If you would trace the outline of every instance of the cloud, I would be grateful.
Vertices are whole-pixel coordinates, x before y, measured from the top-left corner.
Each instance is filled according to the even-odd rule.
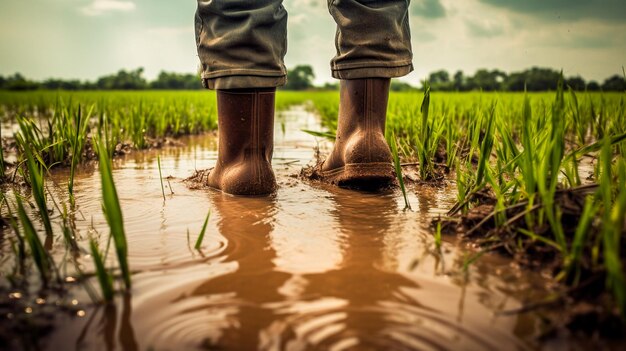
[[[487,20],[478,21],[469,19],[464,22],[470,34],[474,37],[485,38],[489,38],[501,35],[504,33],[504,28],[499,24],[495,22]]]
[[[622,21],[626,20],[626,1],[622,0],[479,0],[480,2],[497,7],[508,9],[514,11],[544,18],[573,20],[586,19],[596,19],[610,21]]]
[[[93,0],[93,2],[88,5],[81,8],[81,12],[88,16],[98,16],[104,14],[108,12],[128,12],[133,11],[136,7],[135,3],[125,0]]]
[[[411,14],[417,16],[425,18],[433,19],[442,18],[446,16],[446,10],[441,4],[440,0],[414,0],[411,4]]]

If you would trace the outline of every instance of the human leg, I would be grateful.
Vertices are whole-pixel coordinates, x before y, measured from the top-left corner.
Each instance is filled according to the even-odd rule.
[[[390,149],[384,137],[390,78],[406,75],[412,70],[412,57],[408,19],[408,1],[335,0],[329,2],[329,9],[337,24],[336,47],[338,52],[331,62],[332,76],[340,80],[340,101],[336,141],[332,152],[319,169],[320,178],[331,183],[348,186],[384,186],[395,179]]]
[[[385,139],[385,120],[389,87],[389,78],[364,78],[364,79],[340,80],[340,100],[337,129],[335,143],[332,151],[322,165],[319,174],[322,180],[339,186],[356,187],[374,187],[387,185],[395,179],[390,149]]]
[[[287,14],[282,5],[282,0],[199,0],[195,18],[196,44],[201,67],[201,77],[206,88],[214,89],[266,88],[284,85],[286,81],[286,71],[283,60],[287,47],[286,34]]]
[[[282,5],[282,0],[219,0],[199,0],[196,15],[196,40],[203,84],[207,88],[217,90],[218,124],[219,142],[217,164],[208,176],[208,185],[227,193],[238,195],[262,195],[272,193],[277,186],[271,166],[273,146],[273,129],[275,88],[286,83],[286,73],[283,60],[286,51],[286,27],[287,15]]]
[[[273,150],[274,94],[275,88],[256,88],[258,89],[217,90],[218,120],[219,139],[218,144],[218,159],[215,167],[208,176],[208,186],[227,193],[237,195],[263,195],[271,193],[276,189],[276,182],[271,166],[271,161]]]
[[[331,61],[331,68],[333,77],[339,79],[353,79],[377,77],[382,78],[390,78],[404,76],[413,70],[408,8],[409,0],[329,0],[329,10],[338,26],[335,41],[336,55]]]

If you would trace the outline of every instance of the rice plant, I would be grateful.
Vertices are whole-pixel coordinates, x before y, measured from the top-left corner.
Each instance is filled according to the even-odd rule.
[[[204,222],[200,233],[198,237],[194,246],[195,250],[200,250],[201,246],[203,242],[207,227],[210,217],[211,213],[210,209],[204,221]]]
[[[128,262],[128,248],[124,226],[123,217],[118,195],[113,179],[111,167],[111,162],[104,143],[101,138],[98,144],[99,163],[102,189],[102,206],[104,214],[110,229],[123,279],[126,289],[131,289],[131,274]]]
[[[51,221],[46,201],[44,173],[42,163],[36,161],[33,153],[27,141],[18,138],[18,142],[22,147],[24,151],[26,159],[25,161],[27,166],[28,174],[27,178],[31,187],[32,194],[39,211],[39,214],[41,218],[47,235],[50,236],[53,234]]]
[[[52,278],[54,271],[54,263],[49,253],[45,250],[34,226],[27,214],[22,202],[19,196],[16,196],[17,210],[19,220],[22,227],[24,240],[28,245],[30,249],[30,254],[39,272],[42,281],[46,286]]]
[[[100,251],[97,245],[97,243],[94,239],[90,239],[90,251],[93,258],[94,263],[96,271],[96,276],[98,280],[101,290],[102,294],[104,300],[108,302],[113,300],[114,291],[113,284],[113,280],[110,274],[106,268],[105,263],[106,259]]]
[[[398,155],[397,144],[396,138],[394,134],[392,134],[391,141],[390,143],[393,157],[394,165],[396,176],[402,192],[405,204],[405,210],[407,209],[411,210],[410,202],[409,202],[404,182],[400,160]]]
[[[421,179],[425,181],[437,179],[434,164],[435,155],[438,149],[443,125],[441,122],[445,117],[436,119],[430,117],[430,87],[427,85],[424,92],[424,95],[420,109],[421,115],[421,124],[419,132],[417,135],[415,148],[417,149],[419,164],[419,171]]]
[[[85,116],[84,116],[80,105],[78,105],[78,110],[74,118],[74,123],[73,134],[70,139],[71,147],[70,178],[69,176],[68,189],[70,203],[73,207],[75,205],[74,186],[74,181],[76,170],[81,159],[81,157],[87,138],[87,128],[90,117],[90,112]]]
[[[163,199],[165,202],[165,196],[163,180],[161,168],[161,165],[160,156],[157,156],[157,162],[159,174],[160,179],[160,183],[162,192]]]
[[[607,275],[606,281],[608,288],[612,291],[622,315],[626,315],[626,281],[624,276],[622,258],[622,253],[620,252],[626,214],[626,160],[620,159],[617,163],[616,186],[617,194],[613,192],[612,156],[610,140],[606,137],[602,151],[602,170],[600,187],[599,191],[602,203],[604,204],[604,213],[603,224],[601,232],[603,249],[603,266],[606,267]]]

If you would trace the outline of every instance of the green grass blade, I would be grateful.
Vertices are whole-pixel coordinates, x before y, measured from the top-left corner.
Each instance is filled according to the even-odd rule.
[[[23,228],[23,235],[30,248],[32,258],[40,274],[42,280],[46,285],[50,279],[50,275],[52,271],[52,260],[48,253],[44,248],[30,219],[26,213],[25,209],[21,200],[19,197],[16,197],[18,216]]]
[[[163,180],[161,168],[160,155],[157,155],[157,161],[159,173],[160,181],[162,192],[163,199],[164,201],[166,200],[165,196]]]
[[[102,195],[103,207],[106,219],[109,225],[122,275],[126,289],[130,289],[131,285],[131,273],[129,268],[127,256],[128,254],[128,249],[121,208],[116,188],[113,179],[111,167],[111,163],[106,146],[101,139],[99,140],[98,147],[99,163],[102,187]]]
[[[394,162],[394,166],[396,174],[403,196],[405,204],[405,209],[411,209],[410,202],[409,202],[405,186],[400,162],[398,154],[397,146],[397,142],[394,133],[392,133],[392,139],[390,143],[391,145],[392,153]]]
[[[322,132],[309,130],[303,129],[301,131],[316,137],[319,137],[327,139],[333,141],[336,139],[336,135],[334,133],[328,132]]]
[[[210,209],[205,219],[203,226],[199,235],[196,241],[194,248],[198,251],[201,247],[206,231],[207,226],[210,218],[211,212],[211,210]]]
[[[30,182],[33,196],[37,205],[47,235],[52,235],[53,232],[46,202],[44,184],[44,178],[43,173],[39,165],[38,165],[28,144],[24,144],[23,149],[26,155],[26,162],[29,174]]]
[[[113,300],[114,291],[112,278],[105,266],[104,262],[105,258],[103,256],[100,252],[94,239],[90,239],[90,248],[96,270],[96,275],[98,279],[101,289],[104,300],[108,302]]]

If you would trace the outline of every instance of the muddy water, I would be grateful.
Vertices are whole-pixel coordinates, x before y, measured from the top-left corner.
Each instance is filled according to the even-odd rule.
[[[454,201],[454,189],[414,188],[410,193],[411,211],[405,211],[401,192],[363,193],[303,182],[294,176],[314,158],[314,146],[326,153],[331,145],[299,130],[304,129],[321,130],[317,118],[301,107],[282,113],[276,122],[274,167],[280,188],[274,197],[241,198],[206,190],[189,190],[182,181],[197,169],[211,168],[216,159],[216,140],[210,136],[185,138],[186,147],[159,150],[164,177],[171,176],[163,201],[155,152],[138,152],[116,161],[114,176],[121,199],[128,239],[130,264],[134,273],[132,292],[106,307],[87,307],[83,317],[58,316],[57,327],[44,346],[49,350],[83,349],[168,350],[213,349],[242,350],[405,350],[509,350],[535,348],[529,341],[541,325],[535,316],[502,313],[522,306],[522,301],[540,298],[545,282],[538,275],[517,270],[509,261],[490,255],[483,256],[463,274],[460,266],[476,251],[456,245],[449,237],[438,253],[428,223],[432,217],[447,210]],[[76,181],[77,204],[76,225],[84,241],[93,224],[105,243],[106,227],[100,208],[100,180],[97,172],[85,168]],[[192,249],[208,210],[212,212],[201,250]],[[56,174],[59,183],[66,175]]]

